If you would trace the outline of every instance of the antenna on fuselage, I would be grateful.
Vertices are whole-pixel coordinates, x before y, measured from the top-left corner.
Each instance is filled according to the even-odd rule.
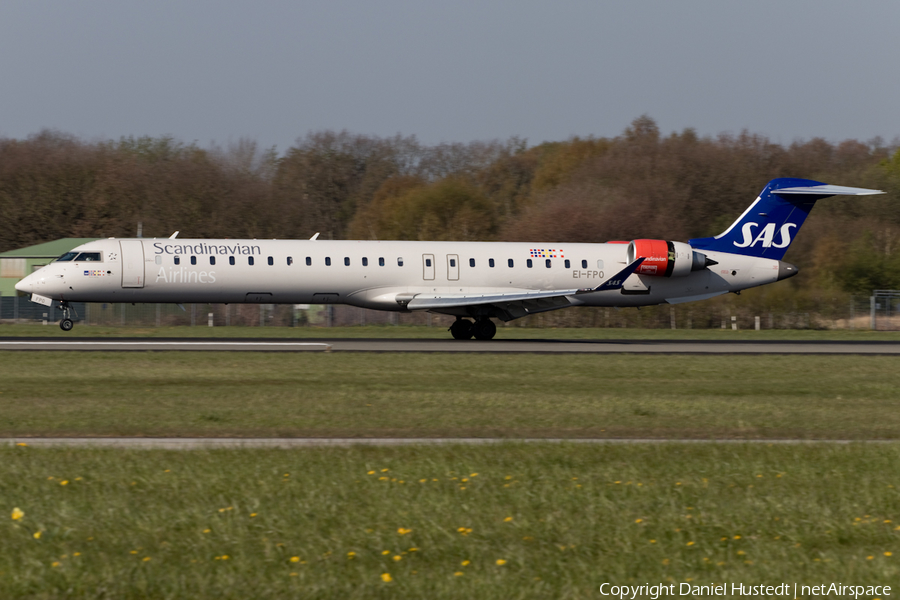
[[[315,233],[310,239],[312,241],[317,239],[319,235],[319,232]]]
[[[175,239],[180,232],[181,231],[176,231],[167,239]]]

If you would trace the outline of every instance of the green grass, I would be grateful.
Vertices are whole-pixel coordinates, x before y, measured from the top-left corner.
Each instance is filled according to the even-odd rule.
[[[197,326],[147,327],[77,326],[72,332],[64,332],[52,322],[46,326],[26,324],[18,325],[0,324],[0,337],[47,337],[62,338],[85,337],[208,337],[317,338],[396,338],[451,339],[445,326],[394,326],[388,325],[333,327],[209,327]],[[738,340],[881,341],[900,341],[900,332],[861,330],[790,330],[776,329],[756,331],[748,329],[733,331],[729,329],[676,329],[596,328],[528,328],[498,324],[496,339],[650,339],[677,340]]]
[[[717,356],[284,353],[140,353],[0,352],[0,436],[122,436],[526,437],[783,438],[900,439],[900,413],[897,409],[900,356]]]
[[[839,445],[601,445],[509,443],[487,447],[473,446],[280,450],[158,451],[0,447],[0,598],[597,598],[601,583],[625,584],[709,582],[895,585],[900,575],[900,447],[895,444]],[[18,521],[10,518],[15,507],[25,513]]]

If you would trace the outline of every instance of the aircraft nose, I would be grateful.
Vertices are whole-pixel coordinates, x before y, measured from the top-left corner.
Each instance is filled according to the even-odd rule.
[[[15,290],[25,293],[33,293],[34,278],[34,274],[30,274],[20,281],[15,284]]]

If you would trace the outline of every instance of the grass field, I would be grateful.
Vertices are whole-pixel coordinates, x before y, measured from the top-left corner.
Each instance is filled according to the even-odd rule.
[[[77,326],[72,332],[63,332],[54,322],[45,326],[0,324],[0,337],[57,337],[62,338],[85,337],[217,337],[310,338],[406,338],[451,339],[446,327],[400,326],[295,327],[144,327]],[[776,329],[756,331],[748,329],[733,331],[729,329],[676,329],[598,328],[526,328],[499,324],[496,339],[622,339],[733,340],[900,341],[900,332],[861,330],[790,330]]]
[[[595,445],[510,443],[491,447],[370,448],[188,452],[0,447],[0,598],[595,598],[601,584],[706,583],[710,582],[895,585],[900,578],[900,446],[894,444],[838,445]]]
[[[0,436],[121,436],[520,437],[793,438],[900,439],[900,413],[897,409],[900,358],[883,356],[760,356],[568,355],[236,353],[138,353],[0,352]]]

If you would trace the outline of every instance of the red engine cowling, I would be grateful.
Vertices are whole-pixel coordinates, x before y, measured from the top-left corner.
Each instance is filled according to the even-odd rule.
[[[671,277],[685,276],[694,271],[700,270],[715,262],[707,258],[704,254],[697,252],[687,243],[648,239],[640,239],[630,242],[627,252],[627,259],[629,264],[638,258],[646,259],[635,272],[640,275]]]

